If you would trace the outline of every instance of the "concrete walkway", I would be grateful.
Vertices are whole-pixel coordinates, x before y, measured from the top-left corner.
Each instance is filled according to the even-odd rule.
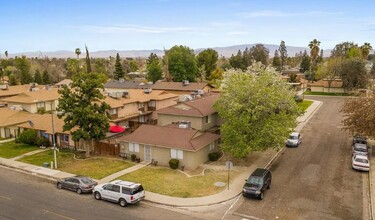
[[[146,162],[144,161],[140,163],[128,168],[115,173],[108,176],[100,180],[98,180],[98,183],[103,183],[108,182],[128,173],[135,171],[149,165],[150,163],[151,162]]]
[[[49,148],[44,148],[46,149],[41,149],[29,152],[18,156],[13,158],[9,158],[12,160],[17,160],[24,157],[32,155],[43,152],[51,149]]]
[[[259,157],[255,160],[251,166],[246,168],[241,167],[241,173],[233,180],[231,182],[228,189],[226,189],[219,193],[210,196],[191,198],[180,198],[167,196],[146,191],[146,196],[145,200],[155,203],[172,206],[188,207],[189,206],[203,206],[221,203],[229,200],[239,195],[242,191],[243,184],[250,174],[258,167],[267,167],[277,158],[279,154],[283,152],[284,148],[277,152],[273,151],[273,152],[268,151],[261,153]],[[46,177],[56,179],[74,176],[74,174],[64,172],[23,163],[10,159],[0,158],[0,165],[10,167]],[[305,114],[297,119],[298,125],[295,130],[299,132],[322,104],[321,102],[315,102],[306,110]],[[147,163],[141,163],[123,170],[99,180],[100,183],[110,181],[120,176],[142,168],[148,165]],[[234,169],[236,169],[235,165]]]

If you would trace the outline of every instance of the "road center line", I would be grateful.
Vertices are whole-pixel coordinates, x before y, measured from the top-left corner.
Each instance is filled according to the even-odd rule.
[[[63,218],[70,220],[76,220],[73,218],[71,218],[58,213],[43,209],[43,212],[46,213],[50,213]]]

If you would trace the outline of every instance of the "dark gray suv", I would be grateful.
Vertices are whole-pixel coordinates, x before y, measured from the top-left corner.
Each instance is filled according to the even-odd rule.
[[[264,193],[266,189],[270,189],[272,178],[271,172],[267,169],[257,168],[249,177],[246,181],[245,185],[244,185],[242,194],[246,197],[256,197],[260,199],[261,201],[264,197]]]

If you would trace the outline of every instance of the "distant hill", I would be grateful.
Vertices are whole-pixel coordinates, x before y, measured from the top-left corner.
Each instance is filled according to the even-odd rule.
[[[130,57],[135,58],[137,57],[146,58],[151,54],[149,53],[154,53],[161,57],[164,53],[164,50],[155,49],[151,50],[112,50],[96,51],[90,52],[90,56],[96,58],[107,58],[110,56],[115,57],[117,52],[122,57]],[[72,51],[62,50],[57,51],[53,51],[45,52],[41,51],[33,52],[26,52],[10,54],[8,55],[11,57],[26,55],[28,57],[37,57],[41,58],[45,57],[54,58],[76,58],[76,54]],[[244,51],[246,47],[250,49],[250,48],[257,44],[245,44],[243,45],[237,45],[222,47],[213,47],[212,49],[216,50],[219,54],[221,56],[229,57],[233,54],[237,54],[238,50]],[[309,52],[309,48],[305,47],[301,47],[287,46],[288,56],[295,56],[295,54],[305,50]],[[269,49],[271,58],[274,54],[274,53],[279,47],[279,45],[265,44],[263,45]],[[324,50],[324,56],[326,57],[330,55],[331,51],[330,49],[328,50]],[[196,54],[207,48],[200,48],[195,50]],[[79,56],[84,59],[85,53],[83,53]]]

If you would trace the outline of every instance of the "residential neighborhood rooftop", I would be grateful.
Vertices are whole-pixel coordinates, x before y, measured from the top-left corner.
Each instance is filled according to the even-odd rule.
[[[155,84],[151,86],[152,89],[159,90],[165,90],[184,91],[191,91],[202,90],[207,86],[213,88],[210,84],[206,83],[189,82],[188,84],[184,84],[181,82],[167,82],[157,81],[159,82],[155,82]]]

